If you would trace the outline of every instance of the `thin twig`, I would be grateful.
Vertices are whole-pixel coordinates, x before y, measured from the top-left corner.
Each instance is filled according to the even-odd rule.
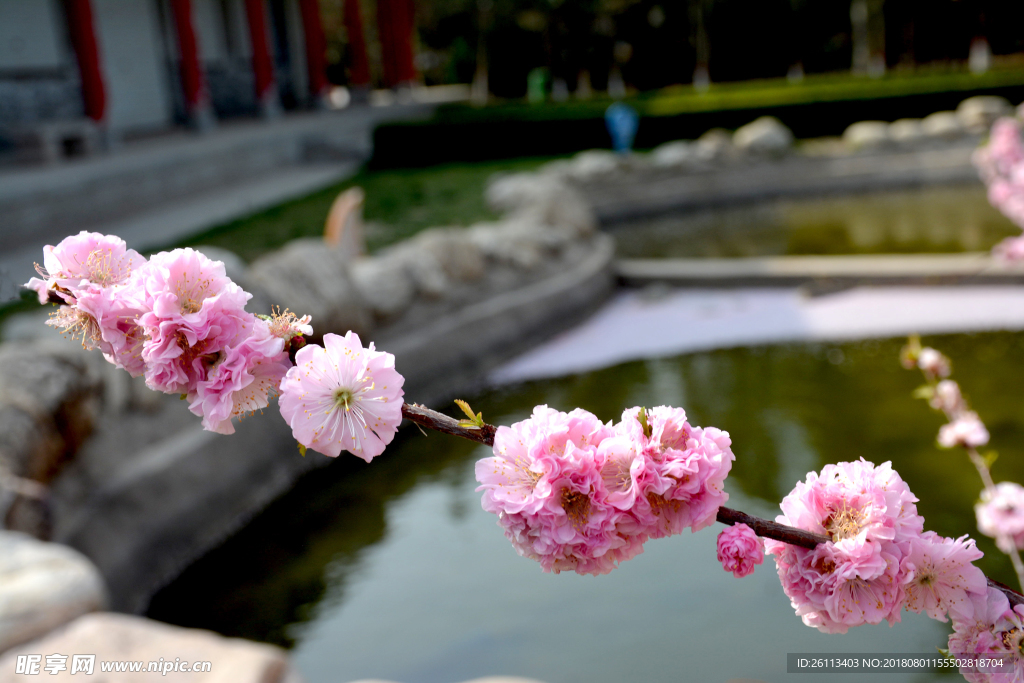
[[[496,427],[486,424],[480,428],[468,428],[460,426],[458,420],[418,404],[412,404],[404,403],[402,409],[403,417],[419,425],[438,431],[481,443],[492,447]]]
[[[758,536],[769,538],[807,549],[813,549],[819,544],[831,540],[826,536],[822,535],[750,515],[737,510],[720,507],[717,516],[717,521],[727,525],[743,523],[750,527]],[[492,447],[496,428],[488,423],[478,429],[470,429],[460,426],[458,420],[418,404],[404,404],[402,411],[405,418],[419,425],[438,431],[474,441]],[[1003,592],[1009,600],[1011,607],[1020,604],[1024,604],[1024,596],[1003,584],[988,578],[988,585]]]

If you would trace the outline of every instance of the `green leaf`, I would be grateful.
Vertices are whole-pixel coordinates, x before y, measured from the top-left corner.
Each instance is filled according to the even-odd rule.
[[[638,416],[638,421],[640,422],[644,435],[648,438],[652,437],[653,430],[651,425],[649,424],[647,411],[645,407],[641,407]]]
[[[459,426],[468,429],[482,429],[485,425],[482,415],[482,412],[474,414],[471,408],[467,402],[456,398],[455,402],[469,419],[463,419],[458,422]]]
[[[302,457],[306,457],[306,448],[303,444],[299,443],[298,444],[298,449]]]
[[[463,400],[459,399],[455,399],[454,403],[460,407],[460,408],[468,418],[472,419],[476,418],[471,408],[467,402]]]
[[[981,456],[987,467],[991,469],[992,465],[995,463],[998,458],[998,453],[993,450],[985,453]]]
[[[902,366],[907,369],[912,369],[916,367],[918,357],[922,348],[919,335],[915,334],[909,336],[907,345],[903,346],[900,352],[900,361]]]
[[[916,388],[912,393],[912,397],[916,399],[921,399],[930,400],[934,395],[935,388],[930,384],[926,384]]]
[[[179,398],[181,400],[186,400],[188,394],[182,393]]]

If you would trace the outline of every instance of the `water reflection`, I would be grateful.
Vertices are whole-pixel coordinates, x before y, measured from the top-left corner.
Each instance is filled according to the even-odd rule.
[[[625,257],[745,257],[777,255],[911,253],[938,253],[988,250],[1003,238],[1019,234],[1021,230],[989,205],[981,183],[964,186],[927,188],[860,195],[768,202],[753,206],[676,214],[614,225],[612,231],[618,242],[618,253]]]
[[[489,515],[480,510],[471,468],[487,449],[440,435],[425,436],[406,429],[383,457],[368,466],[351,457],[309,477],[228,542],[196,564],[154,600],[150,617],[294,647],[294,659],[311,683],[368,677],[412,682],[455,681],[501,672],[556,682],[723,680],[736,676],[785,681],[785,652],[931,652],[944,641],[947,626],[909,614],[894,630],[884,626],[854,629],[849,636],[826,636],[801,625],[779,587],[771,563],[741,582],[724,573],[715,563],[713,531],[649,543],[644,554],[605,577],[545,576],[533,562],[517,557]],[[534,404],[546,403],[562,409],[585,405],[603,419],[616,419],[624,406],[667,403],[685,406],[694,424],[721,426],[732,433],[737,460],[727,484],[734,506],[756,514],[775,515],[778,502],[809,469],[862,456],[877,463],[889,459],[918,495],[927,527],[950,536],[974,531],[972,507],[981,485],[963,454],[938,450],[933,441],[941,419],[909,394],[921,379],[897,366],[900,339],[842,344],[801,344],[719,351],[631,363],[563,379],[533,382],[483,394],[471,401],[491,421],[506,424],[526,416]],[[1000,452],[994,478],[1024,481],[1024,410],[1019,399],[1024,376],[1024,333],[993,333],[930,338],[953,358],[955,375],[992,431],[992,447]],[[984,571],[1009,583],[1013,572],[988,539],[981,539]],[[893,675],[891,681],[928,679]]]

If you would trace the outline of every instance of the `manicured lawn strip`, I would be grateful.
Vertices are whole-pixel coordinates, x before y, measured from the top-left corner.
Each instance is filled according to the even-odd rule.
[[[699,93],[689,86],[676,86],[637,95],[625,100],[643,116],[671,116],[690,113],[740,109],[752,109],[818,102],[864,100],[934,93],[958,92],[1018,86],[1024,86],[1024,68],[990,70],[982,75],[965,72],[937,72],[911,75],[891,74],[878,78],[859,77],[848,74],[809,75],[801,83],[791,83],[784,79],[764,79],[731,83],[711,84],[707,92]],[[612,100],[604,96],[585,101],[549,102],[542,105],[533,105],[522,102],[503,103],[485,107],[455,104],[439,108],[433,121],[446,123],[465,123],[492,120],[527,120],[531,121],[600,118]],[[417,125],[417,122],[396,122],[388,125]]]
[[[303,198],[291,201],[251,216],[221,225],[168,247],[211,245],[228,249],[248,262],[297,238],[323,235],[324,222],[332,202],[339,192],[354,186],[362,187],[366,194],[364,214],[368,247],[371,252],[408,237],[426,228],[438,226],[466,226],[475,222],[498,218],[485,206],[484,191],[487,180],[495,172],[517,172],[535,168],[554,157],[545,157],[476,163],[460,163],[413,169],[393,169],[378,171],[362,171],[348,180]]]

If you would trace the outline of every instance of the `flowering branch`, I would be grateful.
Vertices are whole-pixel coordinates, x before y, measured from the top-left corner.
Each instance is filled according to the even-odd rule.
[[[951,373],[951,364],[948,358],[934,349],[921,346],[920,338],[913,334],[901,352],[901,362],[906,369],[919,368],[928,383],[917,390],[914,395],[927,399],[931,407],[944,414],[949,422],[941,428],[938,437],[939,445],[946,448],[962,446],[976,469],[983,484],[982,500],[989,505],[994,505],[1000,495],[991,475],[990,468],[991,460],[978,453],[977,447],[988,443],[989,433],[976,413],[970,409],[957,383],[948,378]],[[1020,586],[1024,589],[1024,567],[1015,538],[1000,528],[987,529],[981,528],[982,532],[997,538],[997,545],[1010,559]]]
[[[403,417],[423,427],[463,438],[489,446],[493,446],[496,428],[492,425],[484,423],[479,427],[467,427],[460,425],[460,421],[421,405],[404,403],[402,407],[402,413]]]
[[[717,521],[728,526],[739,524],[746,524],[760,537],[773,539],[788,544],[812,550],[818,545],[831,540],[826,536],[754,516],[723,506],[718,509]],[[404,403],[402,407],[402,416],[418,425],[437,431],[466,439],[489,446],[493,446],[496,426],[484,423],[482,427],[470,429],[459,425],[459,420],[417,404]],[[1024,595],[1001,583],[988,578],[988,585],[1005,594],[1011,606],[1024,604]]]

